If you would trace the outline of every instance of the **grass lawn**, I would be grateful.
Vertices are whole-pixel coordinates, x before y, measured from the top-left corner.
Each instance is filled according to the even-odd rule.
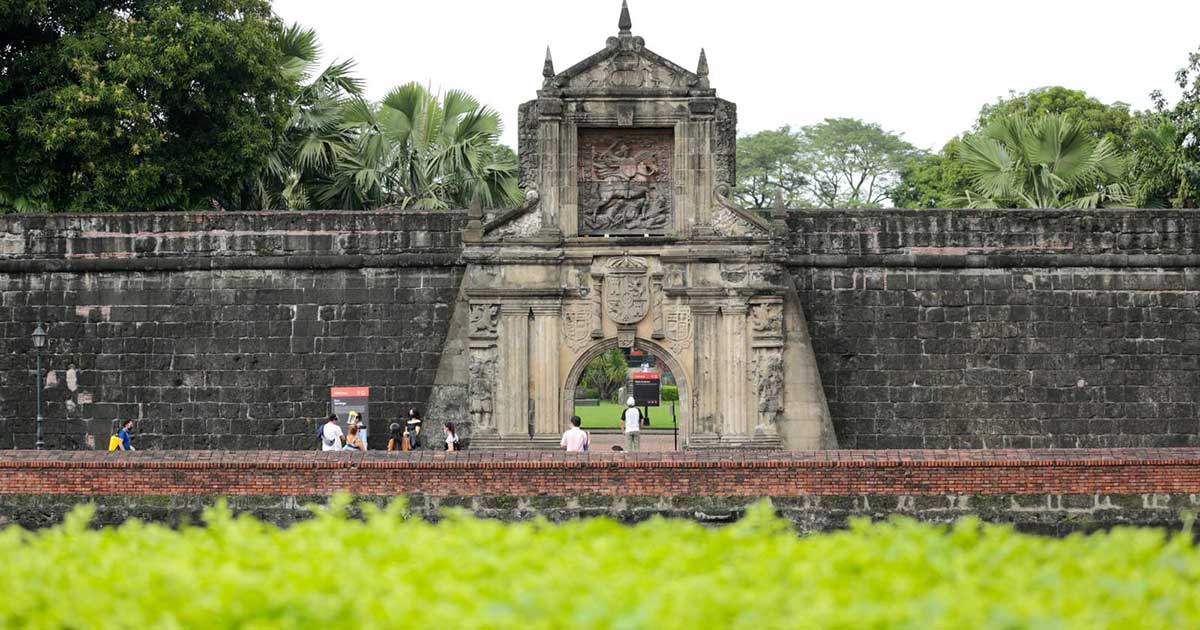
[[[624,407],[610,402],[601,402],[599,406],[576,406],[574,413],[582,418],[582,428],[589,429],[618,428],[621,414]],[[662,406],[649,408],[650,427],[668,429],[673,427],[669,403]]]

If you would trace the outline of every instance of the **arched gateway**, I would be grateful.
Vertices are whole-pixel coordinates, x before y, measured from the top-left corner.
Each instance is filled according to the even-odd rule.
[[[801,309],[782,255],[783,212],[766,216],[736,207],[728,198],[735,170],[736,108],[711,89],[703,50],[694,73],[653,53],[632,33],[628,10],[623,5],[617,33],[600,52],[557,74],[547,51],[539,97],[520,107],[519,128],[521,179],[528,201],[520,208],[490,216],[473,207],[464,238],[467,273],[438,382],[466,395],[460,418],[469,426],[474,448],[556,447],[572,404],[570,391],[588,360],[606,348],[642,346],[665,358],[681,385],[681,429],[686,447],[824,448],[833,446],[831,425]],[[434,393],[434,404],[453,395]]]

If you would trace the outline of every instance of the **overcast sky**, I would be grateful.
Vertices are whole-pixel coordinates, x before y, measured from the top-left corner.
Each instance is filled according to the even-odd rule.
[[[1200,0],[1004,0],[853,0],[787,3],[776,0],[631,0],[633,34],[644,37],[648,48],[694,71],[700,47],[707,49],[711,82],[720,97],[737,102],[741,135],[784,125],[802,126],[829,117],[858,117],[900,133],[919,148],[934,149],[970,126],[982,104],[1016,91],[1054,84],[1080,89],[1105,102],[1123,101],[1138,109],[1149,108],[1148,92],[1159,87],[1174,99],[1173,74],[1200,45]],[[283,19],[316,28],[328,59],[354,58],[374,100],[396,85],[415,80],[443,89],[462,88],[501,112],[505,125],[503,141],[515,149],[517,105],[536,96],[546,45],[551,47],[557,72],[603,48],[606,37],[616,34],[620,0],[460,0],[436,2],[345,0],[274,0],[275,10]]]

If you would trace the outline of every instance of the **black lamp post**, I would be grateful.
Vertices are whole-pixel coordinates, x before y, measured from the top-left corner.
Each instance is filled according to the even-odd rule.
[[[36,426],[36,449],[41,451],[44,447],[43,419],[42,402],[43,379],[42,368],[42,354],[47,344],[47,334],[40,321],[32,336],[32,340],[37,359]]]

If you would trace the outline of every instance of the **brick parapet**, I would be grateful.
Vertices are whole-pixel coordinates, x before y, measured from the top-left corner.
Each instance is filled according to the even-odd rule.
[[[344,491],[365,496],[421,495],[432,496],[715,496],[977,495],[1200,494],[1200,448],[1003,451],[846,451],[757,454],[740,452],[624,455],[509,452],[331,454],[315,452],[235,452],[43,453],[16,451],[0,454],[0,494],[125,495],[326,495]]]

